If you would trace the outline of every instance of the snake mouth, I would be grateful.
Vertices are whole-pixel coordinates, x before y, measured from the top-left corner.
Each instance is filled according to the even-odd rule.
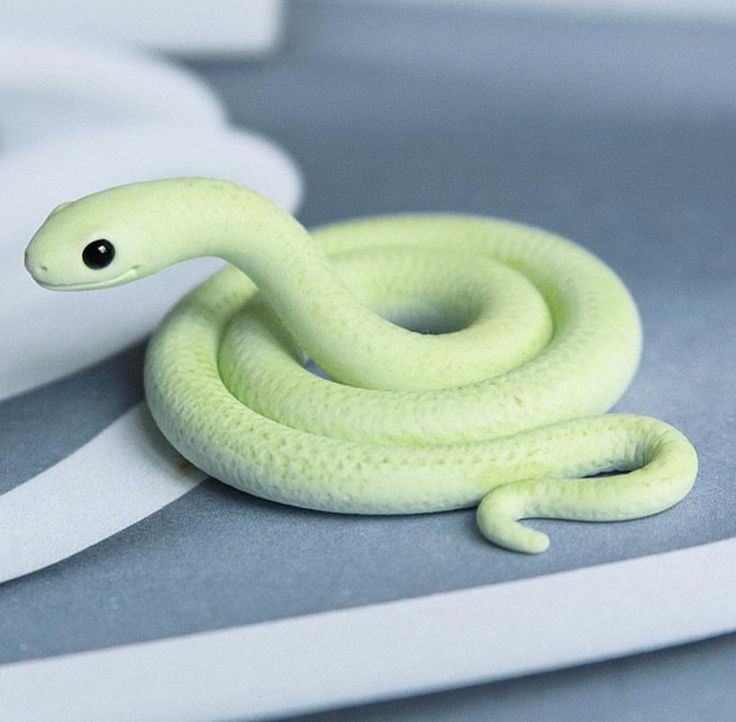
[[[65,291],[90,290],[120,285],[137,278],[139,266],[134,266],[123,273],[112,278],[103,280],[79,283],[49,283],[36,279],[37,283],[43,287],[50,290]]]

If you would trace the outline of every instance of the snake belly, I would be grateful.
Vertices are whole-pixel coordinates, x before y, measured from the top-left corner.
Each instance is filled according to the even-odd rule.
[[[636,518],[659,512],[678,502],[690,489],[697,471],[697,454],[682,433],[665,423],[648,417],[604,413],[620,398],[636,370],[642,341],[636,306],[621,281],[603,262],[572,242],[535,228],[496,219],[446,215],[410,215],[372,218],[323,227],[310,234],[345,284],[375,314],[420,325],[434,315],[449,322],[445,333],[421,334],[396,327],[395,336],[341,310],[339,300],[328,306],[333,289],[284,263],[284,273],[300,286],[298,299],[277,303],[236,267],[226,267],[187,295],[167,315],[150,342],[145,363],[145,394],[156,422],[170,442],[192,463],[229,485],[270,500],[313,509],[358,514],[410,514],[478,506],[477,519],[482,535],[502,547],[533,554],[547,549],[548,536],[517,522],[521,518],[540,517],[608,521]],[[321,350],[318,362],[333,378],[320,378],[305,367],[304,343],[283,320],[294,313],[314,322],[304,337]],[[338,331],[334,342],[318,338],[321,320]]]

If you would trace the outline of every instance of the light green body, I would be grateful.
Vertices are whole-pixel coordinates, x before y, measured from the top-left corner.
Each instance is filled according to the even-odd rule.
[[[128,185],[88,196],[53,212],[28,246],[26,264],[36,280],[48,287],[74,290],[116,285],[194,256],[217,255],[232,263],[189,294],[168,314],[150,342],[145,367],[146,396],[161,431],[187,459],[217,479],[261,497],[299,506],[338,512],[390,514],[438,511],[478,505],[478,526],[490,541],[523,552],[544,551],[548,537],[516,522],[528,516],[610,521],[642,517],[671,507],[689,491],[697,471],[697,454],[684,436],[663,422],[633,415],[603,415],[623,393],[635,372],[640,352],[640,325],[634,302],[616,275],[598,259],[569,241],[540,230],[500,220],[442,215],[380,217],[326,227],[309,234],[292,218],[258,194],[228,182],[189,178]],[[115,244],[116,258],[109,267],[92,271],[81,262],[82,248],[99,237]],[[389,322],[386,317],[416,325],[440,317],[452,330],[442,334],[419,334]],[[320,378],[303,367],[305,353],[340,383]],[[581,477],[612,470],[627,472],[593,479]]]

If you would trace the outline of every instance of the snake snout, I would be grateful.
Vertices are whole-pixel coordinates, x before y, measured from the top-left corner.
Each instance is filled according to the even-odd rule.
[[[48,277],[48,266],[33,258],[31,254],[26,250],[24,258],[24,265],[33,278],[38,281],[42,281]]]

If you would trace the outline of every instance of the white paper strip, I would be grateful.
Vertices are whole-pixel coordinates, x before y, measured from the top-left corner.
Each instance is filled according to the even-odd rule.
[[[482,682],[648,650],[722,633],[736,628],[736,538],[720,542],[658,555],[524,580],[413,599],[15,664],[0,667],[0,696],[4,722],[128,720],[194,722],[218,719],[260,719]]]
[[[140,404],[122,416],[82,448],[27,482],[0,496],[0,528],[3,534],[0,549],[0,583],[32,572],[68,557],[132,525],[183,495],[207,477],[190,465],[170,447],[157,429],[144,404]]]
[[[104,124],[153,122],[213,128],[223,126],[226,120],[224,108],[216,94],[201,78],[186,69],[156,58],[100,43],[99,36],[89,33],[84,40],[66,40],[19,32],[9,32],[8,6],[4,2],[0,35],[0,154],[4,154],[45,138],[86,129],[90,130]],[[68,15],[67,3],[56,3],[57,10]],[[18,2],[16,8],[31,12],[28,2]],[[108,18],[111,6],[98,4]]]
[[[61,3],[56,0],[3,0],[3,23],[8,27],[18,27],[30,31],[60,33],[68,37],[84,39],[92,37],[119,45],[144,46],[161,50],[188,54],[229,55],[237,54],[260,55],[274,50],[280,37],[283,0],[209,0],[205,2],[190,0],[116,0],[115,4],[95,0],[67,0]]]

